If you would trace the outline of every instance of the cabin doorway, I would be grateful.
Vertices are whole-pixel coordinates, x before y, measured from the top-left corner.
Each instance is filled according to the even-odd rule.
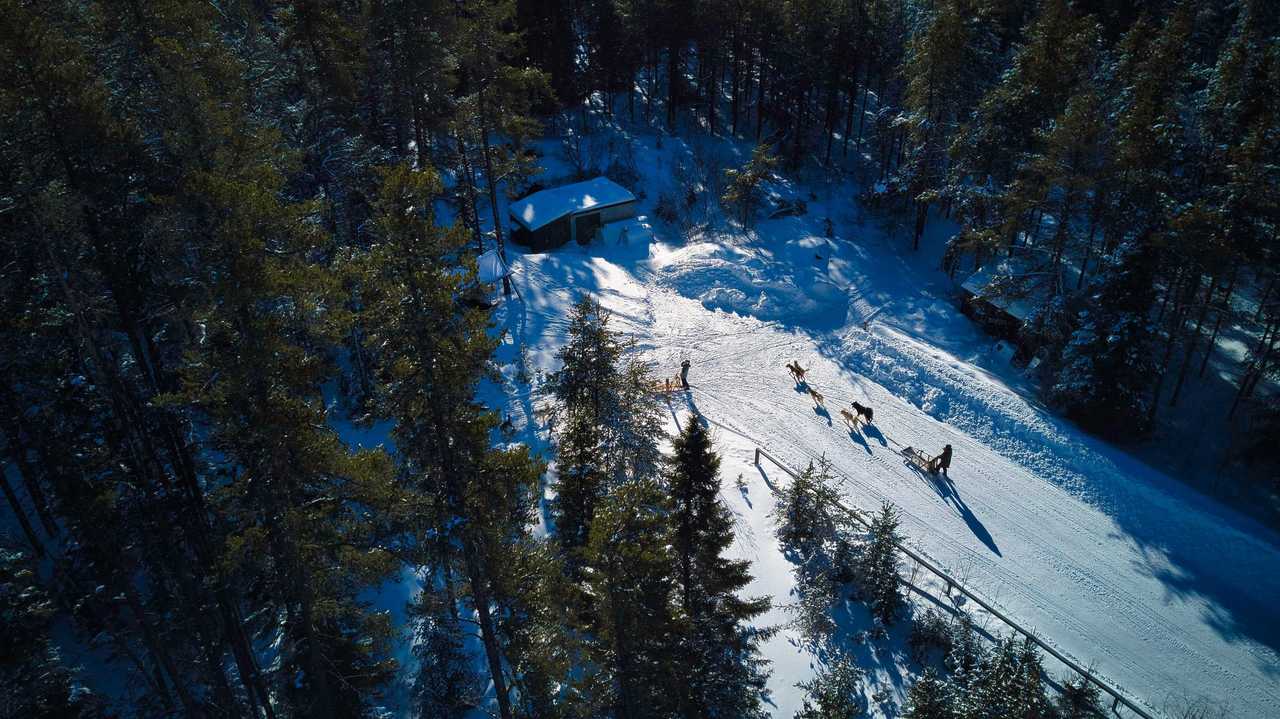
[[[580,215],[574,218],[575,227],[574,229],[576,241],[581,245],[586,245],[590,243],[594,237],[596,232],[602,226],[601,216],[601,212],[593,212]]]

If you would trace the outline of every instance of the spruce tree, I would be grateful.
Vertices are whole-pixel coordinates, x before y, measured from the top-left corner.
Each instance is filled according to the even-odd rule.
[[[1096,719],[1104,715],[1099,689],[1087,679],[1082,677],[1073,677],[1063,683],[1062,690],[1055,703],[1055,707],[1058,714],[1063,719]]]
[[[583,555],[585,589],[591,600],[587,658],[590,663],[583,690],[590,714],[607,713],[622,719],[645,717],[670,717],[691,710],[683,687],[690,677],[682,675],[685,625],[680,618],[673,539],[668,498],[654,479],[641,479],[616,487],[599,503]]]
[[[794,554],[803,566],[833,547],[841,535],[842,523],[833,512],[831,502],[839,497],[832,485],[829,463],[822,461],[816,467],[812,464],[789,484],[777,492],[777,501],[772,516],[777,527],[776,535],[785,553]]]
[[[956,715],[947,683],[937,673],[933,668],[927,668],[909,689],[902,715],[903,719],[955,719]]]
[[[1133,436],[1142,434],[1148,426],[1150,399],[1149,390],[1154,370],[1154,340],[1149,314],[1154,302],[1155,256],[1152,248],[1123,245],[1117,249],[1098,281],[1098,288],[1090,298],[1082,324],[1074,331],[1062,353],[1061,365],[1047,394],[1066,414],[1088,429],[1116,436]]]
[[[795,719],[854,719],[866,715],[866,705],[862,696],[864,673],[851,659],[845,656],[837,656],[820,668],[813,680],[796,685],[806,691],[802,708],[796,712]]]
[[[666,481],[673,503],[671,518],[675,531],[674,550],[681,607],[687,624],[685,663],[691,710],[696,716],[752,716],[760,714],[766,674],[756,649],[762,633],[746,624],[769,609],[769,598],[743,599],[737,596],[751,580],[748,561],[729,559],[723,556],[734,540],[732,515],[720,498],[719,458],[714,452],[708,430],[698,417],[687,417],[682,433],[673,440],[673,453]]]
[[[588,296],[583,296],[571,311],[567,342],[557,355],[563,366],[550,377],[550,391],[556,402],[554,409],[559,475],[555,506],[558,538],[573,562],[572,552],[584,542],[598,499],[612,487],[634,480],[656,477],[662,459],[658,444],[663,431],[660,409],[652,390],[654,382],[646,366],[625,354],[629,346],[608,325],[608,312]]]
[[[857,561],[857,570],[860,596],[866,601],[875,617],[885,625],[892,624],[905,606],[899,579],[899,561],[897,545],[902,540],[898,532],[899,514],[888,502],[883,502],[879,511],[872,517],[867,540]]]

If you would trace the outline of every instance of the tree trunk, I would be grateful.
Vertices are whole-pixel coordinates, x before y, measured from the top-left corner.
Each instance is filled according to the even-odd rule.
[[[862,98],[859,113],[857,138],[855,144],[855,154],[860,156],[861,141],[863,136],[866,106],[868,97],[869,88],[869,84],[864,77]]]
[[[1261,321],[1264,311],[1276,284],[1279,277],[1280,279],[1280,272],[1273,272],[1271,277],[1268,281],[1259,300],[1257,311],[1255,312],[1254,319],[1255,322]]]
[[[926,226],[929,203],[923,202],[917,202],[917,208],[914,231],[913,247],[913,251],[918,251],[920,246],[920,242]]]
[[[1238,268],[1233,270],[1222,300],[1222,305],[1215,314],[1215,324],[1206,351],[1198,372],[1198,377],[1203,379],[1209,361],[1213,354],[1224,317],[1231,315],[1231,300],[1238,272]]]
[[[474,175],[464,140],[459,130],[456,138],[463,174],[462,180],[465,184],[466,201],[468,205],[469,216],[467,216],[471,223],[477,247],[477,254],[482,254],[484,250],[482,235],[478,218],[478,202],[475,190],[475,182]]]
[[[20,437],[23,432],[21,424],[13,418],[20,416],[12,413],[16,410],[11,402],[6,401],[9,421],[5,423],[4,430],[11,458],[22,480],[23,486],[32,502],[37,516],[47,536],[51,538],[57,535],[58,529],[45,495],[32,466],[27,460],[25,445]],[[0,392],[5,392],[7,400],[11,399],[5,389],[0,389]]]
[[[1259,342],[1258,349],[1253,355],[1241,379],[1240,385],[1227,415],[1228,419],[1232,418],[1240,403],[1251,395],[1256,384],[1256,378],[1260,377],[1274,346],[1274,336],[1280,320],[1273,320],[1266,328]]]
[[[1168,367],[1176,341],[1181,333],[1185,322],[1185,310],[1188,303],[1179,295],[1175,300],[1175,305],[1169,327],[1168,336],[1162,358],[1157,367],[1157,375],[1148,416],[1148,422],[1154,422],[1157,412],[1163,384],[1168,372]],[[1190,294],[1194,295],[1199,286],[1200,279],[1199,275],[1195,273]]]
[[[1219,280],[1217,276],[1213,276],[1200,309],[1194,329],[1186,343],[1186,348],[1183,360],[1169,402],[1169,407],[1176,407],[1185,378],[1187,370],[1191,363],[1213,296],[1217,289]]]
[[[21,529],[37,558],[43,557],[45,553],[43,545],[35,533],[25,511],[3,472],[0,472],[0,485],[14,515],[17,519]]]
[[[756,120],[755,139],[758,144],[761,141],[763,120],[765,104],[766,82],[766,77],[768,66],[762,53],[759,65],[759,78],[757,84]]]
[[[488,130],[482,126],[481,131],[485,170],[493,217],[497,251],[504,265],[506,261],[503,234],[501,230],[501,213],[496,182],[494,175]],[[504,296],[510,297],[511,293],[510,279],[504,274],[502,278]]]
[[[681,84],[680,71],[680,51],[678,46],[673,43],[668,46],[668,60],[667,67],[668,73],[667,126],[669,130],[674,130],[676,118],[679,89]]]
[[[469,540],[464,540],[463,553],[476,610],[487,661],[496,696],[501,719],[513,719],[501,658],[496,628],[490,611],[488,586],[481,571],[475,548]]]

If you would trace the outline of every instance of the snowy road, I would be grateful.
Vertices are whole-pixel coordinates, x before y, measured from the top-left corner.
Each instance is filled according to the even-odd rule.
[[[741,473],[756,483],[764,478],[749,462],[754,445],[763,446],[794,467],[824,454],[845,478],[849,501],[866,509],[887,498],[903,511],[903,529],[913,543],[984,597],[1126,692],[1157,709],[1180,697],[1204,697],[1229,707],[1234,717],[1280,717],[1280,623],[1272,602],[1280,593],[1280,548],[1274,534],[1061,422],[980,369],[886,326],[867,333],[852,324],[832,332],[801,329],[713,309],[656,281],[655,261],[615,256],[614,261],[568,253],[528,257],[522,287],[530,306],[523,329],[546,365],[559,335],[555,318],[577,291],[590,291],[615,312],[615,327],[633,336],[645,357],[664,373],[690,358],[694,391],[674,401],[673,416],[694,410],[718,426],[726,478]],[[768,502],[734,503],[747,517],[759,588],[787,588],[791,582],[768,528]],[[955,449],[950,481],[930,479],[904,463],[898,451],[909,444],[935,454],[947,442]],[[852,398],[875,407],[876,423],[864,433],[849,433],[838,415]],[[828,416],[794,385],[782,366],[793,359],[809,368],[809,383],[825,395]],[[805,678],[788,675],[798,660],[774,648],[775,688]],[[790,699],[783,695],[777,716],[789,716]]]

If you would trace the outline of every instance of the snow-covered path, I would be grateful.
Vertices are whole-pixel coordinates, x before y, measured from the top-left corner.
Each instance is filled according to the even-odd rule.
[[[866,331],[835,319],[836,331],[803,329],[720,311],[672,289],[659,270],[665,260],[657,249],[653,256],[599,258],[576,252],[526,257],[521,285],[529,307],[522,333],[542,352],[542,366],[557,343],[556,316],[578,291],[590,291],[615,312],[615,326],[635,338],[641,351],[664,375],[686,357],[693,361],[692,392],[673,399],[673,420],[692,410],[718,426],[726,479],[740,473],[753,482],[780,482],[784,475],[751,467],[751,450],[759,444],[796,468],[824,454],[846,479],[849,502],[866,508],[888,498],[903,511],[903,529],[913,543],[983,596],[1136,698],[1158,708],[1176,696],[1207,697],[1242,717],[1280,717],[1280,621],[1271,603],[1280,593],[1280,543],[1274,534],[1061,422],[980,369],[888,326]],[[791,581],[767,527],[768,502],[732,502],[754,530],[749,554],[756,562],[757,588],[785,595]],[[935,453],[947,442],[955,448],[951,481],[930,479],[905,464],[899,452],[907,444]],[[805,660],[778,640],[770,646],[778,690],[805,678],[793,674]],[[876,423],[864,433],[848,433],[838,413],[852,398],[875,407]],[[794,386],[782,365],[794,359],[809,368],[809,384],[825,394],[828,417]],[[777,716],[790,716],[794,698],[778,691]]]

